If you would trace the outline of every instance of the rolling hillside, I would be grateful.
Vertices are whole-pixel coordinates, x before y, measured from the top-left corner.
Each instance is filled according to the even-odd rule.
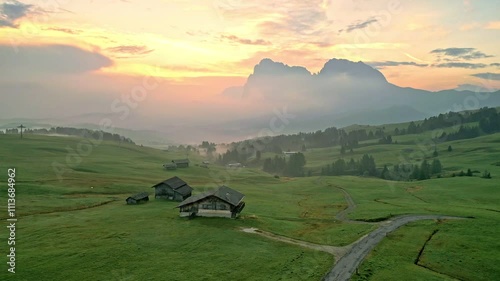
[[[412,223],[391,234],[362,265],[355,280],[379,280],[394,276],[408,276],[408,272],[417,279],[434,280],[492,280],[500,275],[497,265],[500,261],[496,251],[500,246],[495,234],[499,231],[498,189],[500,133],[475,139],[452,142],[454,150],[448,155],[439,149],[445,169],[488,168],[494,179],[468,178],[445,178],[414,182],[395,182],[372,178],[334,177],[277,178],[253,168],[229,169],[214,165],[204,168],[197,165],[204,159],[191,154],[192,168],[164,171],[161,166],[165,162],[186,155],[137,146],[104,142],[84,151],[83,146],[88,140],[69,137],[30,136],[21,140],[16,135],[0,135],[1,181],[7,183],[7,168],[16,168],[17,247],[18,280],[81,280],[83,273],[86,280],[211,280],[217,279],[272,280],[320,280],[335,262],[331,255],[240,231],[241,227],[253,227],[284,236],[319,244],[338,246],[348,245],[375,229],[375,225],[341,221],[334,217],[348,205],[339,186],[349,192],[357,206],[347,217],[354,220],[382,220],[398,214],[440,214],[475,217],[464,221],[431,221]],[[141,191],[153,192],[152,185],[174,175],[181,177],[194,187],[196,194],[218,185],[225,184],[245,194],[246,207],[239,219],[199,218],[192,220],[179,218],[175,202],[155,200],[153,195],[149,203],[137,206],[126,206],[125,197]],[[370,146],[356,153],[370,152],[383,162],[394,162],[403,148],[411,148],[412,144]],[[307,151],[308,166],[318,166],[337,153],[319,149]],[[423,263],[429,270],[413,263],[427,237],[436,229],[440,230],[426,247]],[[6,200],[6,188],[2,188],[1,200]],[[0,240],[7,240],[7,232],[1,232]],[[61,170],[54,172],[54,163],[59,163]],[[2,271],[0,279],[7,279],[7,271]],[[5,207],[1,219],[7,219]]]

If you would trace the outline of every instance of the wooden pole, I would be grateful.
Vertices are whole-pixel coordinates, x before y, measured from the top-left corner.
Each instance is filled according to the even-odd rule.
[[[23,137],[23,128],[24,128],[26,127],[21,124],[21,125],[17,127],[21,129],[20,130],[21,140]]]

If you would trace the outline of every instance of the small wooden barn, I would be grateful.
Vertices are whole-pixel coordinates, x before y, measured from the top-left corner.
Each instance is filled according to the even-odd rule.
[[[151,186],[155,188],[155,199],[159,198],[172,200],[177,201],[182,201],[191,196],[191,194],[193,189],[184,181],[176,176]]]
[[[244,195],[241,193],[226,186],[220,186],[219,188],[204,193],[189,197],[177,206],[180,210],[180,216],[183,217],[191,216],[214,217],[222,217],[233,218],[237,217],[244,207],[246,202],[243,202]]]
[[[189,161],[190,163],[189,159],[179,159],[177,160],[171,160],[173,161],[171,162],[175,164],[177,168],[185,168],[189,167]]]
[[[149,194],[146,192],[142,192],[135,195],[131,196],[126,199],[127,204],[132,205],[132,204],[136,204],[145,203],[149,201]]]
[[[163,165],[164,169],[169,170],[175,170],[177,169],[177,165],[174,163],[167,163]]]

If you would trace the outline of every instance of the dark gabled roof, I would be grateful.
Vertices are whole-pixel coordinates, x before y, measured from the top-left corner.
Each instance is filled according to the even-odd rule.
[[[241,193],[226,186],[222,186],[215,192],[214,196],[215,196],[235,206],[242,200],[245,195]]]
[[[188,195],[191,193],[192,189],[188,184],[181,179],[176,176],[173,177],[161,182],[154,185],[151,187],[156,187],[160,185],[164,184],[168,186],[174,190],[176,192],[184,196]]]
[[[150,195],[146,192],[143,192],[139,193],[135,195],[128,197],[127,199],[131,198],[136,200],[140,200],[145,198],[149,196]]]
[[[201,200],[210,196],[214,196],[234,206],[238,205],[245,195],[241,193],[226,186],[220,186],[219,188],[190,197],[180,203],[177,207],[181,207]]]
[[[176,192],[184,196],[186,196],[190,194],[191,194],[192,190],[193,190],[190,186],[186,184],[187,185],[182,186],[177,189],[175,189],[175,193]]]
[[[190,204],[194,202],[198,201],[202,199],[210,196],[213,195],[214,191],[209,191],[207,192],[206,192],[189,197],[180,203],[177,207],[179,207]]]
[[[173,163],[178,164],[183,164],[191,162],[188,160],[190,159],[180,159],[176,160],[172,160]]]
[[[164,184],[168,185],[170,187],[175,190],[176,189],[184,185],[186,185],[188,184],[181,179],[176,176],[173,177],[168,179],[154,185],[152,186],[154,187]]]

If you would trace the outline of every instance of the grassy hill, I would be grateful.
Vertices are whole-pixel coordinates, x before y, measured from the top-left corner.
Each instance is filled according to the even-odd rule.
[[[12,135],[0,135],[0,182],[7,183],[7,168],[16,168],[17,252],[16,280],[303,280],[320,280],[334,263],[331,255],[241,232],[240,227],[255,227],[277,234],[314,243],[338,246],[348,245],[374,229],[375,225],[343,222],[334,217],[347,206],[341,187],[350,193],[358,207],[348,217],[357,220],[378,220],[400,214],[441,214],[476,217],[469,220],[437,222],[430,221],[413,223],[391,234],[363,263],[355,280],[402,280],[493,280],[500,276],[500,242],[495,238],[500,231],[499,189],[500,167],[498,163],[500,133],[473,139],[450,142],[454,151],[446,152],[447,145],[438,145],[439,156],[447,172],[470,168],[490,170],[494,179],[468,178],[445,178],[414,182],[394,182],[372,178],[350,177],[334,177],[276,178],[257,169],[228,169],[212,164],[208,169],[196,165],[204,159],[197,155],[190,155],[191,168],[166,171],[160,166],[171,159],[184,158],[184,154],[125,144],[106,142],[92,144],[87,140],[69,137],[28,136],[22,140]],[[134,206],[125,205],[125,197],[143,191],[153,192],[151,185],[175,175],[185,180],[199,193],[216,186],[225,184],[245,194],[246,206],[240,219],[199,218],[192,220],[179,218],[176,203],[154,199],[154,194],[148,204]],[[396,163],[402,153],[419,149],[418,143],[367,146],[356,150],[353,157],[367,153],[373,154],[378,163]],[[337,148],[307,150],[307,168],[316,169],[340,155]],[[426,240],[437,228],[438,231],[426,246],[418,266],[414,262]],[[0,200],[7,202],[6,184],[1,187]],[[0,281],[11,277],[5,268],[0,274]],[[7,219],[6,204],[2,204],[1,220]],[[8,232],[1,231],[0,241],[7,241]]]
[[[378,167],[385,165],[391,166],[406,161],[417,163],[427,157],[431,157],[435,147],[438,152],[438,158],[442,162],[445,172],[455,172],[469,168],[482,171],[487,170],[491,171],[500,176],[500,166],[496,165],[500,150],[499,144],[500,142],[499,134],[487,135],[472,139],[460,140],[437,143],[429,141],[433,131],[418,135],[412,135],[396,136],[392,139],[398,143],[388,144],[378,144],[373,141],[362,144],[351,153],[347,152],[343,155],[341,155],[339,146],[325,148],[309,149],[304,153],[307,161],[306,166],[306,170],[312,170],[314,174],[318,174],[322,167],[340,158],[347,160],[351,158],[356,159],[360,158],[365,154],[371,154],[375,159]],[[452,152],[446,151],[451,144]]]

